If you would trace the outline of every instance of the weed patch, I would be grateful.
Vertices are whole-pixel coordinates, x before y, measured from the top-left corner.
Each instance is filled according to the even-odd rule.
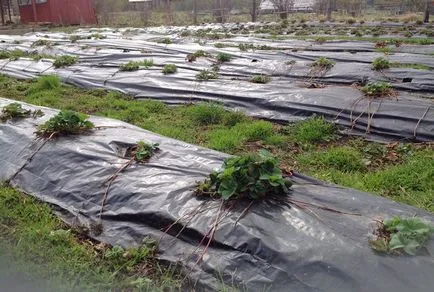
[[[308,143],[325,142],[329,141],[333,139],[335,135],[335,127],[332,123],[328,122],[321,117],[314,117],[295,123],[294,125],[288,126],[287,131],[290,136],[295,142],[302,143]]]
[[[42,91],[53,90],[59,89],[61,87],[61,83],[60,78],[54,75],[46,75],[38,78],[35,83],[32,84],[26,92],[27,95],[31,95]]]
[[[327,168],[331,167],[338,170],[343,172],[347,172],[360,171],[366,169],[361,153],[354,149],[350,147],[334,147],[336,148],[331,148],[326,151],[322,153],[321,152],[309,153],[301,155],[297,160],[303,165],[318,166],[323,168]]]
[[[379,224],[379,227],[376,231],[377,239],[369,241],[370,246],[375,250],[380,252],[395,253],[405,253],[411,255],[416,255],[423,246],[425,242],[429,239],[434,232],[434,227],[423,222],[417,218],[407,218],[396,217]]]
[[[215,103],[201,103],[195,106],[188,110],[192,120],[196,123],[200,125],[209,125],[221,123],[226,113],[224,107]]]

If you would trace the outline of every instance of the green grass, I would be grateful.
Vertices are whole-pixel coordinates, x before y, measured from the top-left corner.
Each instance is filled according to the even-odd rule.
[[[62,223],[53,212],[50,206],[39,202],[27,195],[22,194],[8,186],[0,186],[0,254],[5,253],[15,261],[20,271],[28,276],[48,280],[53,291],[82,291],[131,290],[138,289],[143,284],[143,289],[162,291],[169,288],[179,287],[179,283],[173,276],[171,272],[161,273],[158,264],[155,259],[156,247],[155,243],[148,240],[139,247],[127,250],[117,247],[103,247],[97,249],[95,245],[83,239],[83,236]],[[150,274],[145,274],[140,268],[144,263],[152,269]]]
[[[315,177],[365,191],[389,197],[397,201],[404,202],[434,212],[432,184],[427,178],[432,175],[433,167],[431,163],[434,151],[433,146],[424,146],[422,150],[409,144],[403,148],[411,150],[396,150],[401,158],[396,161],[387,160],[388,148],[376,143],[359,141],[359,139],[338,137],[335,127],[320,117],[314,117],[290,126],[281,126],[265,121],[252,119],[240,112],[227,111],[220,105],[213,103],[203,103],[196,105],[186,105],[170,107],[158,101],[146,100],[135,100],[130,97],[117,92],[111,92],[99,89],[85,90],[63,85],[59,87],[41,86],[41,90],[28,90],[39,86],[42,81],[21,81],[0,75],[0,96],[39,105],[118,119],[162,135],[232,154],[241,154],[265,147],[274,153],[285,166],[302,171]],[[412,177],[416,180],[413,186]],[[366,160],[372,162],[365,165]],[[342,158],[335,156],[341,154]]]
[[[314,117],[301,121],[289,127],[289,132],[293,141],[299,143],[306,143],[325,142],[329,141],[334,137],[335,129],[334,125],[326,121],[321,117]]]
[[[55,90],[60,88],[61,86],[61,82],[60,78],[54,75],[45,75],[47,76],[42,76],[34,83],[28,88],[27,93],[29,95],[43,91],[48,90]]]
[[[365,169],[365,166],[363,162],[363,157],[361,153],[357,150],[353,148],[349,147],[338,147],[334,148],[331,148],[324,152],[307,153],[299,156],[298,160],[301,165],[308,166],[313,166],[323,168],[329,168],[337,170],[341,172],[361,171]]]

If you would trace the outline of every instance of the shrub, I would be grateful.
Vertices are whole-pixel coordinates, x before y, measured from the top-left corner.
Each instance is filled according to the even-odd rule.
[[[250,82],[254,83],[265,84],[271,81],[271,77],[264,75],[255,75],[250,78]]]
[[[162,73],[167,74],[172,74],[177,72],[177,66],[174,64],[165,64],[163,68]]]
[[[335,127],[332,123],[325,121],[323,117],[317,117],[313,117],[296,123],[294,125],[289,127],[290,134],[291,138],[295,140],[295,142],[304,143],[325,142],[329,141],[334,137]]]
[[[206,70],[202,70],[196,75],[196,79],[199,80],[203,80],[218,79],[219,75],[216,71],[212,70],[210,70],[204,69]]]
[[[434,227],[428,224],[424,223],[419,218],[407,218],[395,217],[384,222],[376,232],[377,238],[378,239],[369,241],[371,247],[375,250],[381,252],[396,253],[400,253],[404,252],[410,255],[416,255],[420,249],[431,236],[434,231]]]
[[[225,160],[222,170],[211,173],[208,179],[201,183],[196,190],[196,194],[205,196],[218,197],[224,200],[246,198],[255,200],[275,196],[281,196],[289,194],[289,189],[292,184],[290,180],[284,178],[278,166],[278,162],[271,154],[264,150],[256,154],[249,154],[238,157],[229,158]]]
[[[65,111],[60,111],[57,115],[51,118],[46,122],[38,127],[36,133],[39,136],[44,137],[48,137],[70,135],[74,135],[87,132],[94,128],[94,124],[87,120],[88,116],[83,114],[74,112],[75,111],[63,110]]]
[[[386,69],[389,69],[391,66],[391,64],[389,60],[382,57],[378,57],[380,58],[376,58],[372,63],[372,69],[378,71]]]
[[[348,19],[347,22],[347,23],[351,25],[356,23],[356,20],[351,18],[352,19]]]
[[[232,58],[230,54],[224,53],[218,53],[216,57],[217,61],[220,63],[229,62]]]
[[[62,55],[64,56],[57,57],[54,62],[53,64],[55,68],[60,68],[70,66],[74,64],[78,61],[78,57],[66,55]]]
[[[363,87],[361,89],[365,96],[372,97],[380,97],[391,96],[395,95],[395,92],[390,84],[385,82],[379,81],[381,82],[374,82],[369,83]]]
[[[311,64],[311,67],[322,68],[320,69],[328,70],[332,68],[335,64],[335,62],[331,61],[325,57],[320,57]]]

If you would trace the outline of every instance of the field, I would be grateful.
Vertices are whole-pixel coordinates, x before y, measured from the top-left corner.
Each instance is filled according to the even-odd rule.
[[[392,20],[383,23],[346,19],[342,22],[308,21],[302,17],[276,23],[209,25],[190,27],[91,29],[87,28],[71,31],[35,33],[22,36],[0,36],[0,74],[0,97],[36,105],[120,120],[157,134],[221,152],[239,156],[265,149],[278,159],[280,168],[285,174],[300,173],[337,185],[363,191],[424,210],[426,220],[431,221],[434,210],[434,118],[432,110],[434,86],[434,53],[432,25],[417,22],[397,23]],[[78,289],[137,289],[178,290],[184,283],[179,269],[169,269],[158,261],[157,243],[150,242],[130,250],[100,243],[61,221],[53,213],[52,206],[26,195],[6,184],[0,188],[0,250],[7,257],[14,257],[29,270],[39,266],[37,276],[49,280],[51,289],[57,290],[59,283]],[[219,290],[242,288],[221,275]],[[97,272],[88,274],[89,268]]]

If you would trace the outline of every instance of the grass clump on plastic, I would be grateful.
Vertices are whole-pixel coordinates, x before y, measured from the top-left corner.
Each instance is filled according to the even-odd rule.
[[[210,174],[208,179],[198,185],[195,193],[200,196],[209,196],[215,198],[220,198],[224,200],[245,198],[255,200],[273,196],[283,196],[289,194],[289,189],[293,183],[288,179],[283,177],[277,161],[267,150],[262,150],[257,154],[246,154],[241,156],[229,158],[224,161],[223,168]]]
[[[55,68],[60,68],[70,66],[78,62],[78,57],[66,55],[62,55],[64,56],[57,57],[54,62],[53,64]]]
[[[336,63],[330,60],[325,57],[320,57],[311,64],[311,67],[319,68],[324,70],[328,70],[332,68],[335,64]]]
[[[254,83],[265,84],[271,81],[271,77],[264,75],[254,75],[250,78],[250,82]]]
[[[47,122],[37,127],[36,135],[41,137],[50,138],[56,136],[76,135],[88,132],[94,128],[94,124],[86,119],[89,117],[87,115],[68,110],[63,110],[65,111],[60,111],[57,115],[51,118]]]
[[[205,80],[203,81],[214,79],[218,79],[219,77],[219,73],[213,70],[203,69],[205,70],[201,70],[196,76],[196,79],[199,80]]]
[[[220,63],[228,62],[231,61],[232,57],[230,54],[224,53],[218,53],[216,57],[217,61]]]
[[[26,118],[32,116],[35,118],[43,115],[42,111],[40,110],[33,111],[22,108],[22,105],[19,103],[11,103],[4,107],[3,108],[0,114],[0,121],[5,122],[11,119]]]
[[[367,97],[388,97],[396,95],[396,93],[393,89],[390,83],[389,83],[381,81],[377,82],[373,82],[369,83],[360,89]]]
[[[177,72],[177,66],[174,64],[165,64],[162,71],[163,74],[173,74]]]
[[[151,59],[144,59],[146,60],[138,61],[131,61],[127,63],[120,66],[120,71],[136,71],[140,69],[140,67],[145,67],[146,69],[152,67],[153,65],[153,60]]]
[[[372,62],[372,69],[378,71],[385,70],[383,69],[388,69],[391,67],[391,63],[388,59],[381,57],[377,58]]]
[[[369,241],[371,247],[375,250],[381,252],[400,254],[405,253],[411,255],[416,255],[423,246],[427,240],[429,240],[434,231],[434,227],[421,221],[419,218],[407,218],[395,217],[379,224],[379,227],[376,231],[377,239]]]

